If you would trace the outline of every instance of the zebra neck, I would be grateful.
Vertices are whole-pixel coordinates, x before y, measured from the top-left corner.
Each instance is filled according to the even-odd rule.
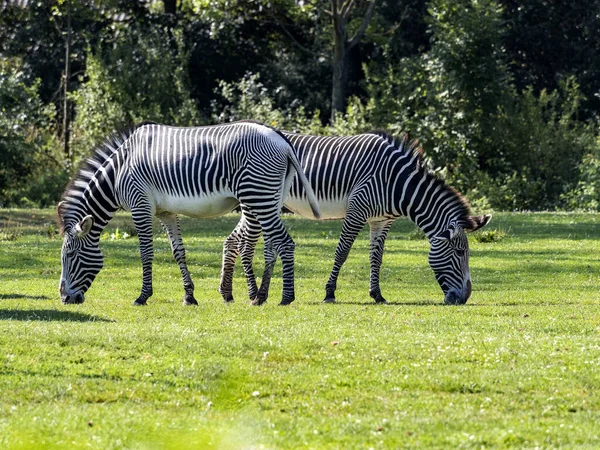
[[[452,188],[448,186],[442,181],[427,172],[419,181],[415,183],[411,190],[413,193],[409,203],[405,203],[402,208],[405,215],[413,221],[426,235],[430,239],[438,235],[442,232],[447,229],[449,224],[454,221],[459,221],[469,216],[469,209],[464,199]]]
[[[98,238],[115,213],[120,207],[120,201],[116,192],[115,185],[116,175],[120,167],[120,158],[115,157],[111,157],[92,174],[90,173],[80,174],[80,178],[74,183],[74,188],[69,191],[70,214],[78,221],[90,214],[94,220],[94,224],[90,233],[90,238]]]

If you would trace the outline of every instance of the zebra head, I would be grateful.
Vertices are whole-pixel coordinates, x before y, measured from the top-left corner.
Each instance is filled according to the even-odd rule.
[[[59,291],[63,304],[84,303],[84,295],[103,265],[103,256],[99,247],[99,239],[89,235],[94,223],[92,215],[87,215],[82,220],[64,224],[64,238],[61,255],[62,271],[59,286]]]
[[[429,263],[444,294],[444,300],[446,304],[454,305],[465,304],[471,295],[472,285],[469,267],[469,248],[466,232],[472,232],[485,226],[491,219],[491,215],[471,216],[469,221],[451,221],[446,229],[430,239],[431,247],[429,254]]]

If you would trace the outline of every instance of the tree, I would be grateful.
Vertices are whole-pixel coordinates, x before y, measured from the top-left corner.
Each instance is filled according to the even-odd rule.
[[[331,0],[331,13],[333,28],[332,76],[331,117],[333,121],[336,113],[345,111],[346,94],[348,79],[348,60],[351,49],[357,45],[363,37],[371,19],[374,11],[377,0],[371,0],[368,5],[362,17],[361,23],[352,37],[348,37],[349,31],[349,23],[353,12],[357,9],[354,0]]]

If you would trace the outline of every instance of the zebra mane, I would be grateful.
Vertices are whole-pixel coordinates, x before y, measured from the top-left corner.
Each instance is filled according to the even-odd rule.
[[[416,156],[416,160],[418,164],[423,165],[424,163],[423,150],[418,141],[419,140],[415,140],[409,141],[408,133],[404,133],[400,139],[398,139],[388,133],[384,131],[378,130],[367,133],[370,134],[377,135],[383,139],[391,146],[398,150],[402,150],[408,154],[412,156]]]
[[[96,172],[106,161],[109,158],[120,149],[124,142],[132,135],[135,130],[144,125],[153,124],[153,122],[143,122],[138,124],[130,126],[114,133],[105,138],[103,142],[95,146],[90,156],[85,159],[80,165],[76,172],[76,174],[70,181],[62,195],[57,209],[58,215],[57,220],[61,236],[64,231],[64,215],[73,209],[73,199],[80,197],[87,187]]]
[[[474,228],[476,225],[474,221],[471,217],[471,209],[468,200],[454,188],[450,186],[436,174],[428,170],[424,160],[423,149],[417,140],[408,141],[410,140],[407,132],[399,139],[395,138],[387,132],[378,130],[370,133],[378,136],[382,138],[390,145],[398,150],[402,150],[408,154],[415,157],[415,164],[421,173],[426,172],[434,181],[434,187],[440,187],[453,199],[454,209],[457,213],[456,220],[466,229]]]

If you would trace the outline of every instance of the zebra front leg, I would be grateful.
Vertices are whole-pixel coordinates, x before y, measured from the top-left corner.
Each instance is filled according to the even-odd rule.
[[[344,220],[340,239],[336,248],[334,263],[330,276],[325,288],[326,292],[324,303],[335,303],[335,293],[337,286],[337,280],[340,270],[347,258],[350,250],[358,234],[364,226],[367,220],[355,216],[349,213]],[[350,212],[350,207],[348,211]]]
[[[194,286],[187,265],[185,251],[182,238],[180,224],[177,215],[173,214],[165,214],[159,216],[159,220],[161,221],[163,228],[169,239],[174,259],[179,265],[182,277],[185,294],[183,304],[186,305],[198,305],[198,303],[194,296]]]
[[[269,288],[273,270],[278,254],[282,257],[283,271],[283,291],[281,304],[286,305],[294,301],[295,297],[294,286],[294,278],[293,259],[294,245],[293,241],[286,230],[279,215],[279,209],[276,209],[272,214],[268,215],[261,213],[257,214],[255,210],[251,212],[262,229],[265,243],[264,249],[265,267],[261,285],[256,297],[251,303],[259,305],[265,302],[268,297]]]
[[[260,288],[252,302],[253,305],[261,305],[266,302],[269,293],[270,283],[277,256],[272,243],[267,241],[265,237],[264,255],[265,265]]]
[[[380,288],[380,271],[384,250],[385,239],[394,220],[382,220],[384,221],[370,222],[370,267],[371,271],[370,276],[370,288],[369,293],[376,303],[386,304],[387,303],[386,299],[382,296]]]
[[[240,234],[239,251],[241,255],[241,259],[243,268],[247,282],[248,294],[251,301],[257,298],[259,289],[257,285],[253,267],[253,260],[256,246],[262,230],[260,224],[252,214],[243,207],[242,208],[244,223]]]
[[[140,247],[140,254],[143,272],[142,277],[142,287],[140,296],[133,303],[134,306],[141,306],[146,305],[148,298],[153,295],[152,283],[153,242],[152,227],[152,214],[148,210],[138,211],[132,211],[132,217],[138,236]]]
[[[283,282],[283,296],[280,305],[287,305],[295,300],[294,275],[294,257],[295,245],[290,236],[289,240],[282,244],[278,252],[282,262]]]
[[[240,242],[239,231],[243,218],[242,218],[234,230],[225,240],[223,244],[222,269],[221,272],[220,283],[218,291],[222,296],[225,303],[235,302],[232,293],[232,286],[235,263],[239,252],[238,246]]]

